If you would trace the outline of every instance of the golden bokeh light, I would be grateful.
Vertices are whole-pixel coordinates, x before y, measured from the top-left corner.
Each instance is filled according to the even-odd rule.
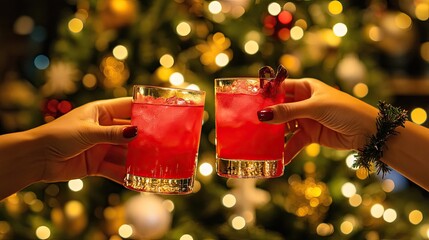
[[[401,12],[397,14],[394,19],[394,22],[397,27],[401,29],[408,29],[410,28],[412,24],[412,20],[411,19],[407,14]]]
[[[38,239],[48,239],[51,235],[51,230],[46,226],[39,226],[36,230],[35,234]]]
[[[77,18],[74,18],[69,21],[68,26],[69,30],[74,33],[78,33],[82,31],[84,25],[81,19]]]
[[[364,83],[357,83],[353,88],[353,93],[356,97],[360,98],[364,98],[368,94],[369,90],[368,86]]]
[[[423,215],[421,211],[419,210],[413,210],[409,213],[408,217],[409,221],[414,225],[416,225],[422,222],[423,218]]]
[[[411,111],[410,116],[412,121],[417,124],[423,124],[427,119],[427,112],[423,109],[418,107],[416,108],[415,108]]]
[[[174,64],[175,61],[174,60],[173,56],[169,54],[165,54],[163,55],[162,55],[159,61],[162,66],[166,68],[171,68]]]
[[[328,5],[328,9],[331,14],[336,15],[340,14],[343,10],[343,6],[342,6],[341,2],[337,1],[331,1]]]
[[[311,157],[315,157],[319,155],[320,151],[320,145],[316,143],[311,143],[313,144],[308,145],[305,149],[306,154]]]
[[[416,18],[422,21],[427,21],[429,18],[429,2],[427,1],[420,1],[422,2],[418,2],[415,8],[415,14]]]

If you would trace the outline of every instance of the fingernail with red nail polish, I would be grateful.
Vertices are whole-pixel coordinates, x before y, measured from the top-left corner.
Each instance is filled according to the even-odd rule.
[[[268,121],[273,119],[274,117],[274,113],[272,109],[268,108],[264,109],[263,109],[257,112],[257,114],[259,121]]]
[[[132,138],[136,136],[137,136],[137,126],[129,126],[131,127],[127,127],[123,129],[123,137],[126,138]]]

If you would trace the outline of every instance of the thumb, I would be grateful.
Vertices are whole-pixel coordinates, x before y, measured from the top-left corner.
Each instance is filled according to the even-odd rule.
[[[308,117],[309,114],[308,111],[311,108],[307,108],[308,100],[303,100],[303,101],[284,103],[268,107],[257,112],[258,118],[261,122],[271,123],[275,124],[288,122],[296,119]]]
[[[101,126],[97,125],[90,132],[89,138],[93,144],[102,143],[120,144],[127,143],[134,139],[137,135],[137,126],[127,126],[121,125],[105,126]]]

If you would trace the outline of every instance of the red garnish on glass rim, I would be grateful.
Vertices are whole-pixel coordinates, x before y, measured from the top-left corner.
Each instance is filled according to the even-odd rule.
[[[281,83],[288,77],[288,73],[287,69],[282,66],[284,65],[279,65],[277,71],[276,76],[272,67],[268,66],[261,67],[259,71],[260,87],[262,90],[262,94],[266,97],[274,97],[277,93],[277,91]],[[269,79],[273,79],[269,81],[266,80]]]

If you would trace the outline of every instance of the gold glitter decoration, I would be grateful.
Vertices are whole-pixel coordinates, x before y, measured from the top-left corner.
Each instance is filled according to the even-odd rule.
[[[123,86],[123,85],[129,77],[129,71],[127,67],[124,62],[115,58],[111,56],[110,56],[103,59],[100,66],[101,72],[103,73],[104,77],[103,85],[107,88],[115,88]]]
[[[297,216],[306,218],[310,223],[316,225],[322,221],[332,202],[328,187],[324,182],[317,181],[315,177],[313,176],[316,168],[315,164],[312,162],[305,163],[304,169],[306,173],[306,178],[302,180],[299,175],[295,174],[289,177],[288,182],[289,182],[289,186],[285,200],[284,206],[285,210]]]

